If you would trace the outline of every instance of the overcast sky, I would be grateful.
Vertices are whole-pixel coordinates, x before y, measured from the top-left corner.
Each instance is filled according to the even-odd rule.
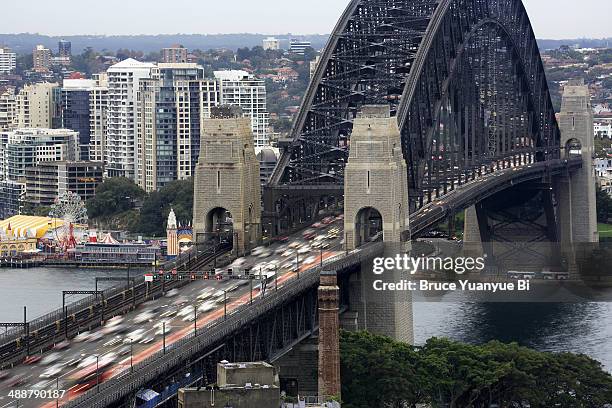
[[[301,34],[329,33],[349,0],[126,0],[86,1],[82,0],[1,0],[2,23],[0,33],[18,33],[27,32],[54,35],[95,34],[176,34],[253,33],[276,34],[288,33]],[[538,38],[561,39],[565,38],[588,37],[597,38],[612,37],[612,0],[524,0]]]

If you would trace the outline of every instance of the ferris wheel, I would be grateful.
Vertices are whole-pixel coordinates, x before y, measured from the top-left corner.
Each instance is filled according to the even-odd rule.
[[[87,214],[87,210],[80,196],[70,191],[67,191],[58,197],[52,206],[49,215],[53,220],[61,220],[62,222],[54,227],[55,235],[58,244],[65,250],[76,247],[76,241],[74,235],[74,226],[80,224],[86,224],[88,219]]]

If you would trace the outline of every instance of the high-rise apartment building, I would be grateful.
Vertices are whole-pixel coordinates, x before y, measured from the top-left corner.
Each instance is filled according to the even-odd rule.
[[[304,55],[306,49],[311,47],[312,43],[309,41],[302,41],[294,39],[293,38],[290,42],[290,44],[289,51],[294,54],[300,55]]]
[[[69,41],[64,40],[60,40],[58,44],[58,56],[61,57],[67,58],[71,58],[71,42]]]
[[[105,87],[106,83],[101,84],[99,80],[93,79],[68,79],[63,82],[61,93],[60,109],[61,117],[61,128],[76,130],[79,134],[80,160],[90,160],[90,150],[92,143],[92,131],[97,132],[93,143],[98,142],[100,134],[103,134],[106,120],[105,116],[107,112],[106,101],[107,87]]]
[[[94,76],[96,82],[96,86],[90,89],[90,96],[89,100],[90,106],[90,137],[89,160],[97,162],[107,162],[106,152],[107,122],[108,114],[108,77],[106,73],[102,73]]]
[[[4,47],[0,47],[0,74],[9,74],[13,72],[16,68],[16,53],[12,52],[11,48]]]
[[[33,67],[34,71],[39,72],[48,72],[51,66],[52,55],[50,50],[42,45],[37,45],[33,52]]]
[[[0,131],[6,131],[15,129],[17,126],[17,99],[14,88],[7,88],[4,92],[0,93]]]
[[[204,70],[201,66],[191,63],[176,63],[170,64],[162,63],[152,70],[151,78],[141,80],[138,98],[138,144],[139,148],[138,169],[138,184],[147,191],[154,191],[175,180],[183,180],[191,177],[199,156],[200,144],[200,131],[203,119],[210,116],[210,108],[219,104],[219,90],[217,81],[204,79]]]
[[[143,63],[130,58],[112,66],[108,70],[108,114],[106,147],[107,157],[106,164],[108,177],[126,177],[137,183],[138,149],[138,141],[136,121],[137,105],[137,98],[140,82],[144,79],[149,78],[155,65],[150,63]]]
[[[277,39],[273,37],[269,37],[263,40],[263,49],[266,50],[279,50],[280,48],[280,41]]]
[[[267,100],[265,82],[256,78],[247,72],[234,70],[230,71],[215,71],[214,74],[221,84],[221,105],[233,105],[241,107],[245,117],[249,117],[251,121],[255,147],[269,146],[269,114],[267,110]]]
[[[25,180],[26,168],[34,166],[41,162],[48,161],[75,161],[78,157],[78,133],[74,131],[65,129],[45,129],[29,128],[0,133],[0,155],[3,159],[0,170],[0,179],[21,182]]]
[[[22,88],[17,96],[17,127],[22,128],[49,128],[56,127],[57,123],[56,119],[59,117],[58,107],[59,89],[59,85],[55,83],[37,83],[26,85]]]
[[[57,198],[66,192],[70,191],[78,195],[84,201],[94,197],[96,188],[103,180],[103,163],[99,162],[77,161],[78,162],[64,161],[47,162],[40,162],[35,166],[26,168],[25,180],[26,190],[26,198],[30,204],[48,206],[52,205]]]
[[[181,45],[174,45],[167,48],[162,48],[161,63],[187,63],[187,57],[188,53],[186,48]]]

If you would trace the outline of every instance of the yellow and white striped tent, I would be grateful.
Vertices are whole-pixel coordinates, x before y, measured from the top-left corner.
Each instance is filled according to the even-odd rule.
[[[47,217],[17,215],[4,220],[0,221],[0,239],[7,239],[5,240],[32,238],[40,239],[44,237],[48,232],[60,227],[64,224],[64,220]]]

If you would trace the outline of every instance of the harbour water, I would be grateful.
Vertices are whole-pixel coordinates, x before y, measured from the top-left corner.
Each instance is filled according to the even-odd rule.
[[[612,371],[612,303],[483,303],[461,302],[419,302],[413,305],[415,340],[417,344],[421,344],[431,337],[444,337],[472,343],[482,343],[494,339],[506,342],[514,342],[543,351],[566,351],[586,354],[602,362],[608,371]],[[29,320],[61,307],[61,290],[94,290],[95,276],[126,276],[126,270],[32,268],[34,269],[0,269],[0,320],[4,322],[20,322],[23,318],[23,306],[27,306]],[[100,288],[107,287],[113,283],[101,282]],[[68,300],[73,301],[79,298],[73,297]],[[132,271],[133,276],[140,272]]]

